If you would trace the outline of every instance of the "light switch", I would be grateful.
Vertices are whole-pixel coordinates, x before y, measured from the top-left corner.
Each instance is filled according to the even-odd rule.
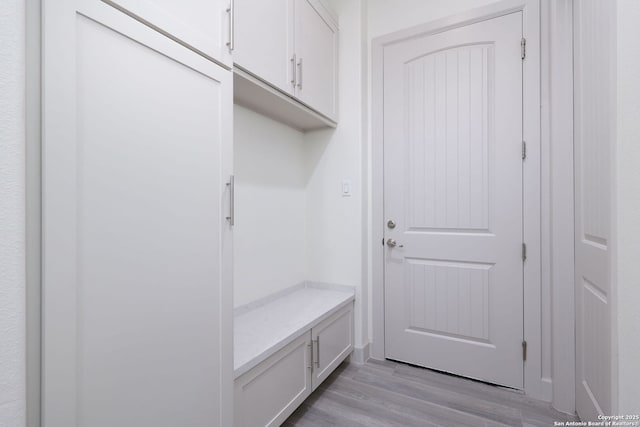
[[[351,181],[349,180],[343,180],[342,183],[342,196],[345,197],[350,197],[351,195]]]

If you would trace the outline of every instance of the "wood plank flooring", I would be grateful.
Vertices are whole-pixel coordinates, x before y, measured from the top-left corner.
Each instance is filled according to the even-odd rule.
[[[391,361],[370,361],[362,365],[344,362],[286,421],[282,426],[315,427],[331,426],[350,427],[375,427],[482,426],[553,426],[554,421],[570,421],[578,418],[555,411],[548,403],[532,399],[517,391]]]

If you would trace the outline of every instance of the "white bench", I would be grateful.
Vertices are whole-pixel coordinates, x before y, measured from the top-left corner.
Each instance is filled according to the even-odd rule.
[[[235,379],[234,410],[235,418],[234,425],[240,427],[279,426],[353,350],[353,313],[354,291],[353,287],[305,283],[250,305],[236,309],[234,315],[234,375]]]

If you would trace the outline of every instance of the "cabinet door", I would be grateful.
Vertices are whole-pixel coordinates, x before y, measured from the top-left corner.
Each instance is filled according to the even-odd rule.
[[[43,36],[46,41],[43,53],[43,356],[42,417],[46,427],[230,426],[232,417],[232,337],[230,255],[231,231],[225,220],[228,203],[224,178],[230,173],[230,149],[232,126],[232,73],[108,5],[96,0],[47,0],[43,2]]]
[[[353,338],[353,304],[342,309],[312,329],[313,365],[314,363],[312,381],[314,391],[352,351],[354,343]]]
[[[235,388],[234,401],[235,409],[234,424],[237,427],[280,426],[311,393],[310,331],[295,340],[260,364],[235,380]]]
[[[268,1],[258,0],[235,0],[235,38],[234,63],[238,66],[264,81],[286,93],[293,94],[294,65],[293,60],[293,0],[274,0]]]
[[[295,42],[297,75],[296,82],[296,97],[305,104],[331,119],[337,122],[337,29],[329,20],[326,13],[321,13],[321,6],[316,2],[311,3],[307,0],[295,0]]]
[[[229,8],[232,0],[102,0],[134,16],[138,19],[174,39],[192,48],[229,67],[233,66],[231,53],[227,44],[230,40],[231,33]]]

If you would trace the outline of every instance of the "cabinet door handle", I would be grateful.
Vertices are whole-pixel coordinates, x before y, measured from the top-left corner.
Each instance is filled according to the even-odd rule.
[[[316,356],[315,361],[316,367],[320,368],[320,341],[319,336],[318,336],[315,341],[316,343]]]
[[[295,88],[296,84],[296,55],[294,54],[291,59],[290,61],[291,63],[291,78],[290,82]]]
[[[300,90],[302,90],[303,86],[303,58],[300,58],[297,65],[298,67],[298,71],[299,75],[297,81],[297,85]]]
[[[229,40],[226,44],[228,47],[230,52],[234,51],[235,45],[235,9],[234,0],[230,0],[230,4],[227,10],[226,10],[229,16],[229,36],[228,40]]]
[[[234,175],[231,175],[228,183],[226,184],[229,188],[229,199],[230,197],[229,215],[225,219],[229,221],[229,225],[234,226],[235,218],[235,182]]]

